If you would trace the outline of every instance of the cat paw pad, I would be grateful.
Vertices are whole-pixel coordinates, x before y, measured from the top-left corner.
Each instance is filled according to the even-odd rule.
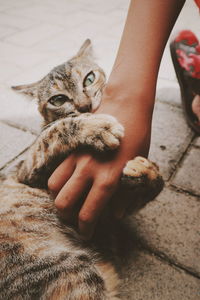
[[[124,169],[123,170],[123,174],[126,176],[133,177],[137,178],[145,176],[146,177],[151,181],[155,180],[159,175],[160,177],[158,166],[154,163],[143,157],[138,156],[135,159],[128,161]]]

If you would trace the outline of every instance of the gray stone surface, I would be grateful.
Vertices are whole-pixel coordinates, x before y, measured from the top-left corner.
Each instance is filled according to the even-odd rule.
[[[173,185],[175,185],[185,190],[190,191],[198,195],[200,195],[200,149],[197,149],[192,147],[186,155],[181,165],[178,169],[176,174],[173,180],[172,181]]]
[[[184,272],[173,267],[153,256],[141,251],[134,251],[129,259],[124,264],[127,268],[123,268],[122,276],[125,277],[123,284],[122,300],[189,300],[198,300],[200,297],[200,280],[189,275]]]
[[[25,132],[15,128],[2,123],[0,123],[0,141],[1,139],[0,148],[0,168],[3,168],[2,167],[16,156],[18,155],[29,146],[34,141],[35,137],[34,135],[28,132]]]
[[[130,218],[130,225],[139,238],[155,252],[159,253],[167,257],[172,261],[197,274],[200,276],[200,201],[195,197],[176,192],[166,188],[159,196],[156,200],[149,204],[135,216]]]
[[[6,121],[13,125],[17,127],[21,127],[29,130],[37,134],[40,130],[41,118],[39,113],[37,109],[36,101],[30,99],[18,93],[11,90],[10,86],[2,85],[0,84],[1,95],[0,98],[1,105],[0,116],[0,120]],[[18,85],[24,83],[24,81],[18,81]],[[31,82],[33,81],[29,81],[29,83]]]
[[[196,146],[200,147],[200,137],[197,137],[194,141],[193,145],[194,144]]]
[[[173,107],[165,103],[157,102],[155,108],[153,119],[152,139],[150,153],[149,157],[159,165],[161,172],[166,180],[170,177],[175,168],[177,163],[183,154],[191,140],[194,135],[186,123],[182,113],[182,110],[176,107]]]
[[[170,104],[174,106],[174,105],[179,107],[181,106],[181,102],[180,89],[178,83],[175,81],[166,80],[162,79],[158,79],[157,83],[156,94],[156,99]]]

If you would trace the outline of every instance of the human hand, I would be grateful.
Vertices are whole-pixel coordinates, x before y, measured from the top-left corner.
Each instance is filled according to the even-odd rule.
[[[49,179],[48,185],[50,190],[56,195],[55,204],[58,210],[65,220],[69,222],[74,222],[78,223],[79,232],[84,238],[88,239],[92,236],[99,218],[110,201],[117,189],[123,168],[126,162],[137,155],[147,156],[149,147],[150,133],[150,118],[131,106],[132,99],[126,102],[126,107],[119,101],[114,104],[109,100],[108,94],[104,99],[100,109],[97,112],[112,114],[122,123],[125,128],[125,136],[118,151],[112,153],[103,157],[81,152],[76,152],[70,155],[54,172]],[[113,213],[117,217],[121,217],[126,208],[126,202],[122,203],[118,197],[112,205]]]

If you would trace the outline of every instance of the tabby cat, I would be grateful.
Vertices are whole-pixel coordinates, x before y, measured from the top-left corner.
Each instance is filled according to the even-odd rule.
[[[76,55],[67,62],[56,67],[40,81],[32,84],[12,87],[16,90],[38,99],[38,108],[44,119],[43,129],[27,153],[26,159],[19,164],[10,175],[1,178],[0,195],[0,268],[1,272],[0,285],[0,300],[30,300],[34,299],[55,300],[89,300],[120,299],[118,293],[118,276],[112,264],[107,262],[87,245],[72,226],[67,225],[60,219],[54,206],[54,202],[47,189],[47,181],[49,176],[60,162],[72,151],[81,147],[87,147],[96,152],[112,151],[118,147],[123,136],[123,128],[114,117],[104,114],[91,114],[99,106],[105,82],[105,75],[102,69],[94,62],[90,40],[86,40]],[[139,193],[142,197],[138,203],[130,205],[130,212],[140,208],[155,197],[162,190],[163,182],[156,165],[142,157],[138,157],[128,162],[123,171],[121,185],[134,193]]]

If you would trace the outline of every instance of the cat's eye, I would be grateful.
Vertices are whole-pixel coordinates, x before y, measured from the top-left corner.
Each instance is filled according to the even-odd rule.
[[[52,97],[48,100],[48,102],[57,107],[61,106],[66,102],[71,100],[65,95],[61,94],[60,95],[56,95]]]
[[[95,76],[94,72],[90,72],[85,78],[83,82],[83,86],[86,87],[90,85],[94,82],[95,78]]]

